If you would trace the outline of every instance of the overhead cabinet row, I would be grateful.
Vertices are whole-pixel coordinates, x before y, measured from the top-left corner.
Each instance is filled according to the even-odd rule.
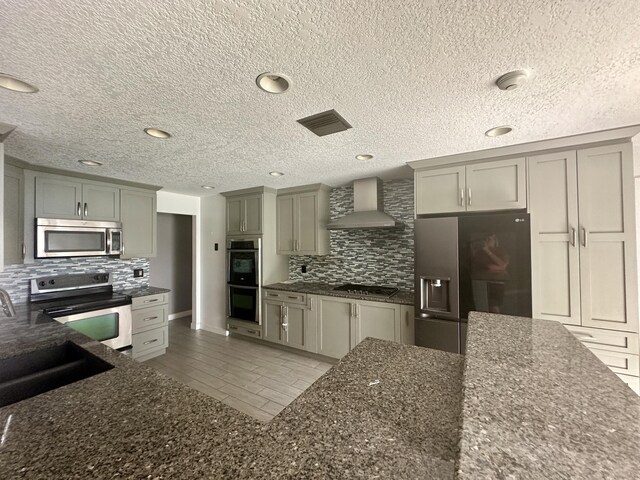
[[[156,256],[156,191],[75,178],[23,169],[12,165],[6,165],[4,183],[5,216],[4,221],[4,264],[17,264],[32,260],[35,248],[33,231],[35,218],[50,218],[54,219],[121,222],[124,240],[123,244],[124,250],[123,258],[144,257]]]

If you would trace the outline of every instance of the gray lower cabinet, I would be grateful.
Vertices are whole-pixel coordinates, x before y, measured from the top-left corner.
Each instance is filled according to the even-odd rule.
[[[123,253],[122,258],[142,258],[155,257],[157,252],[157,220],[156,191],[121,188],[120,193],[121,218],[123,233]]]
[[[401,306],[397,304],[331,297],[319,296],[318,301],[319,306],[317,322],[318,326],[318,353],[335,358],[341,358],[365,338],[369,337],[398,342],[402,342]]]
[[[142,361],[164,354],[169,343],[168,336],[168,293],[153,295],[141,297],[137,297],[132,300],[132,358]]]
[[[4,180],[4,225],[3,229],[4,241],[4,265],[22,264],[26,252],[24,240],[24,173],[22,169],[7,164],[5,165]]]
[[[265,291],[263,305],[263,338],[268,341],[315,353],[317,352],[316,331],[316,309],[317,297],[313,295],[283,292]]]
[[[79,219],[101,221],[120,221],[120,189],[116,186],[97,182],[81,181],[77,179],[55,175],[38,173],[35,180],[35,217],[67,219]]]

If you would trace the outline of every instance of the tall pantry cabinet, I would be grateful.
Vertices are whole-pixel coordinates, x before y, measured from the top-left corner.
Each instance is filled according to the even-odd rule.
[[[638,351],[638,307],[633,156],[630,143],[528,156],[529,200],[531,218],[532,252],[533,317],[560,321],[615,372],[631,385],[637,387],[639,370]]]

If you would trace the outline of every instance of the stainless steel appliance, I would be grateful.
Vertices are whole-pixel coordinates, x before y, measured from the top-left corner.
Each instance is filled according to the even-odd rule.
[[[123,254],[123,239],[122,226],[120,222],[109,222],[42,218],[36,218],[36,258],[118,255]]]
[[[531,313],[531,276],[530,231],[529,215],[525,213],[497,213],[493,214],[477,214],[446,217],[416,218],[415,223],[415,271],[416,345],[459,353],[465,352],[467,320],[469,311],[489,312],[530,317]]]
[[[243,320],[260,324],[260,290],[261,268],[261,238],[257,237],[249,238],[244,237],[240,238],[227,238],[227,316],[234,319]]]
[[[130,347],[132,338],[131,296],[113,292],[112,277],[111,273],[90,273],[53,276],[31,279],[30,285],[31,291],[30,296],[31,308],[39,310],[58,321],[114,349]]]

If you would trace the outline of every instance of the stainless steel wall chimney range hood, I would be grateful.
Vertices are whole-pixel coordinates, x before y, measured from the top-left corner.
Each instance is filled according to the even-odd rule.
[[[354,212],[330,221],[327,226],[328,230],[383,228],[403,228],[406,226],[383,211],[383,187],[382,180],[376,177],[371,177],[353,181],[354,197],[353,202]]]

